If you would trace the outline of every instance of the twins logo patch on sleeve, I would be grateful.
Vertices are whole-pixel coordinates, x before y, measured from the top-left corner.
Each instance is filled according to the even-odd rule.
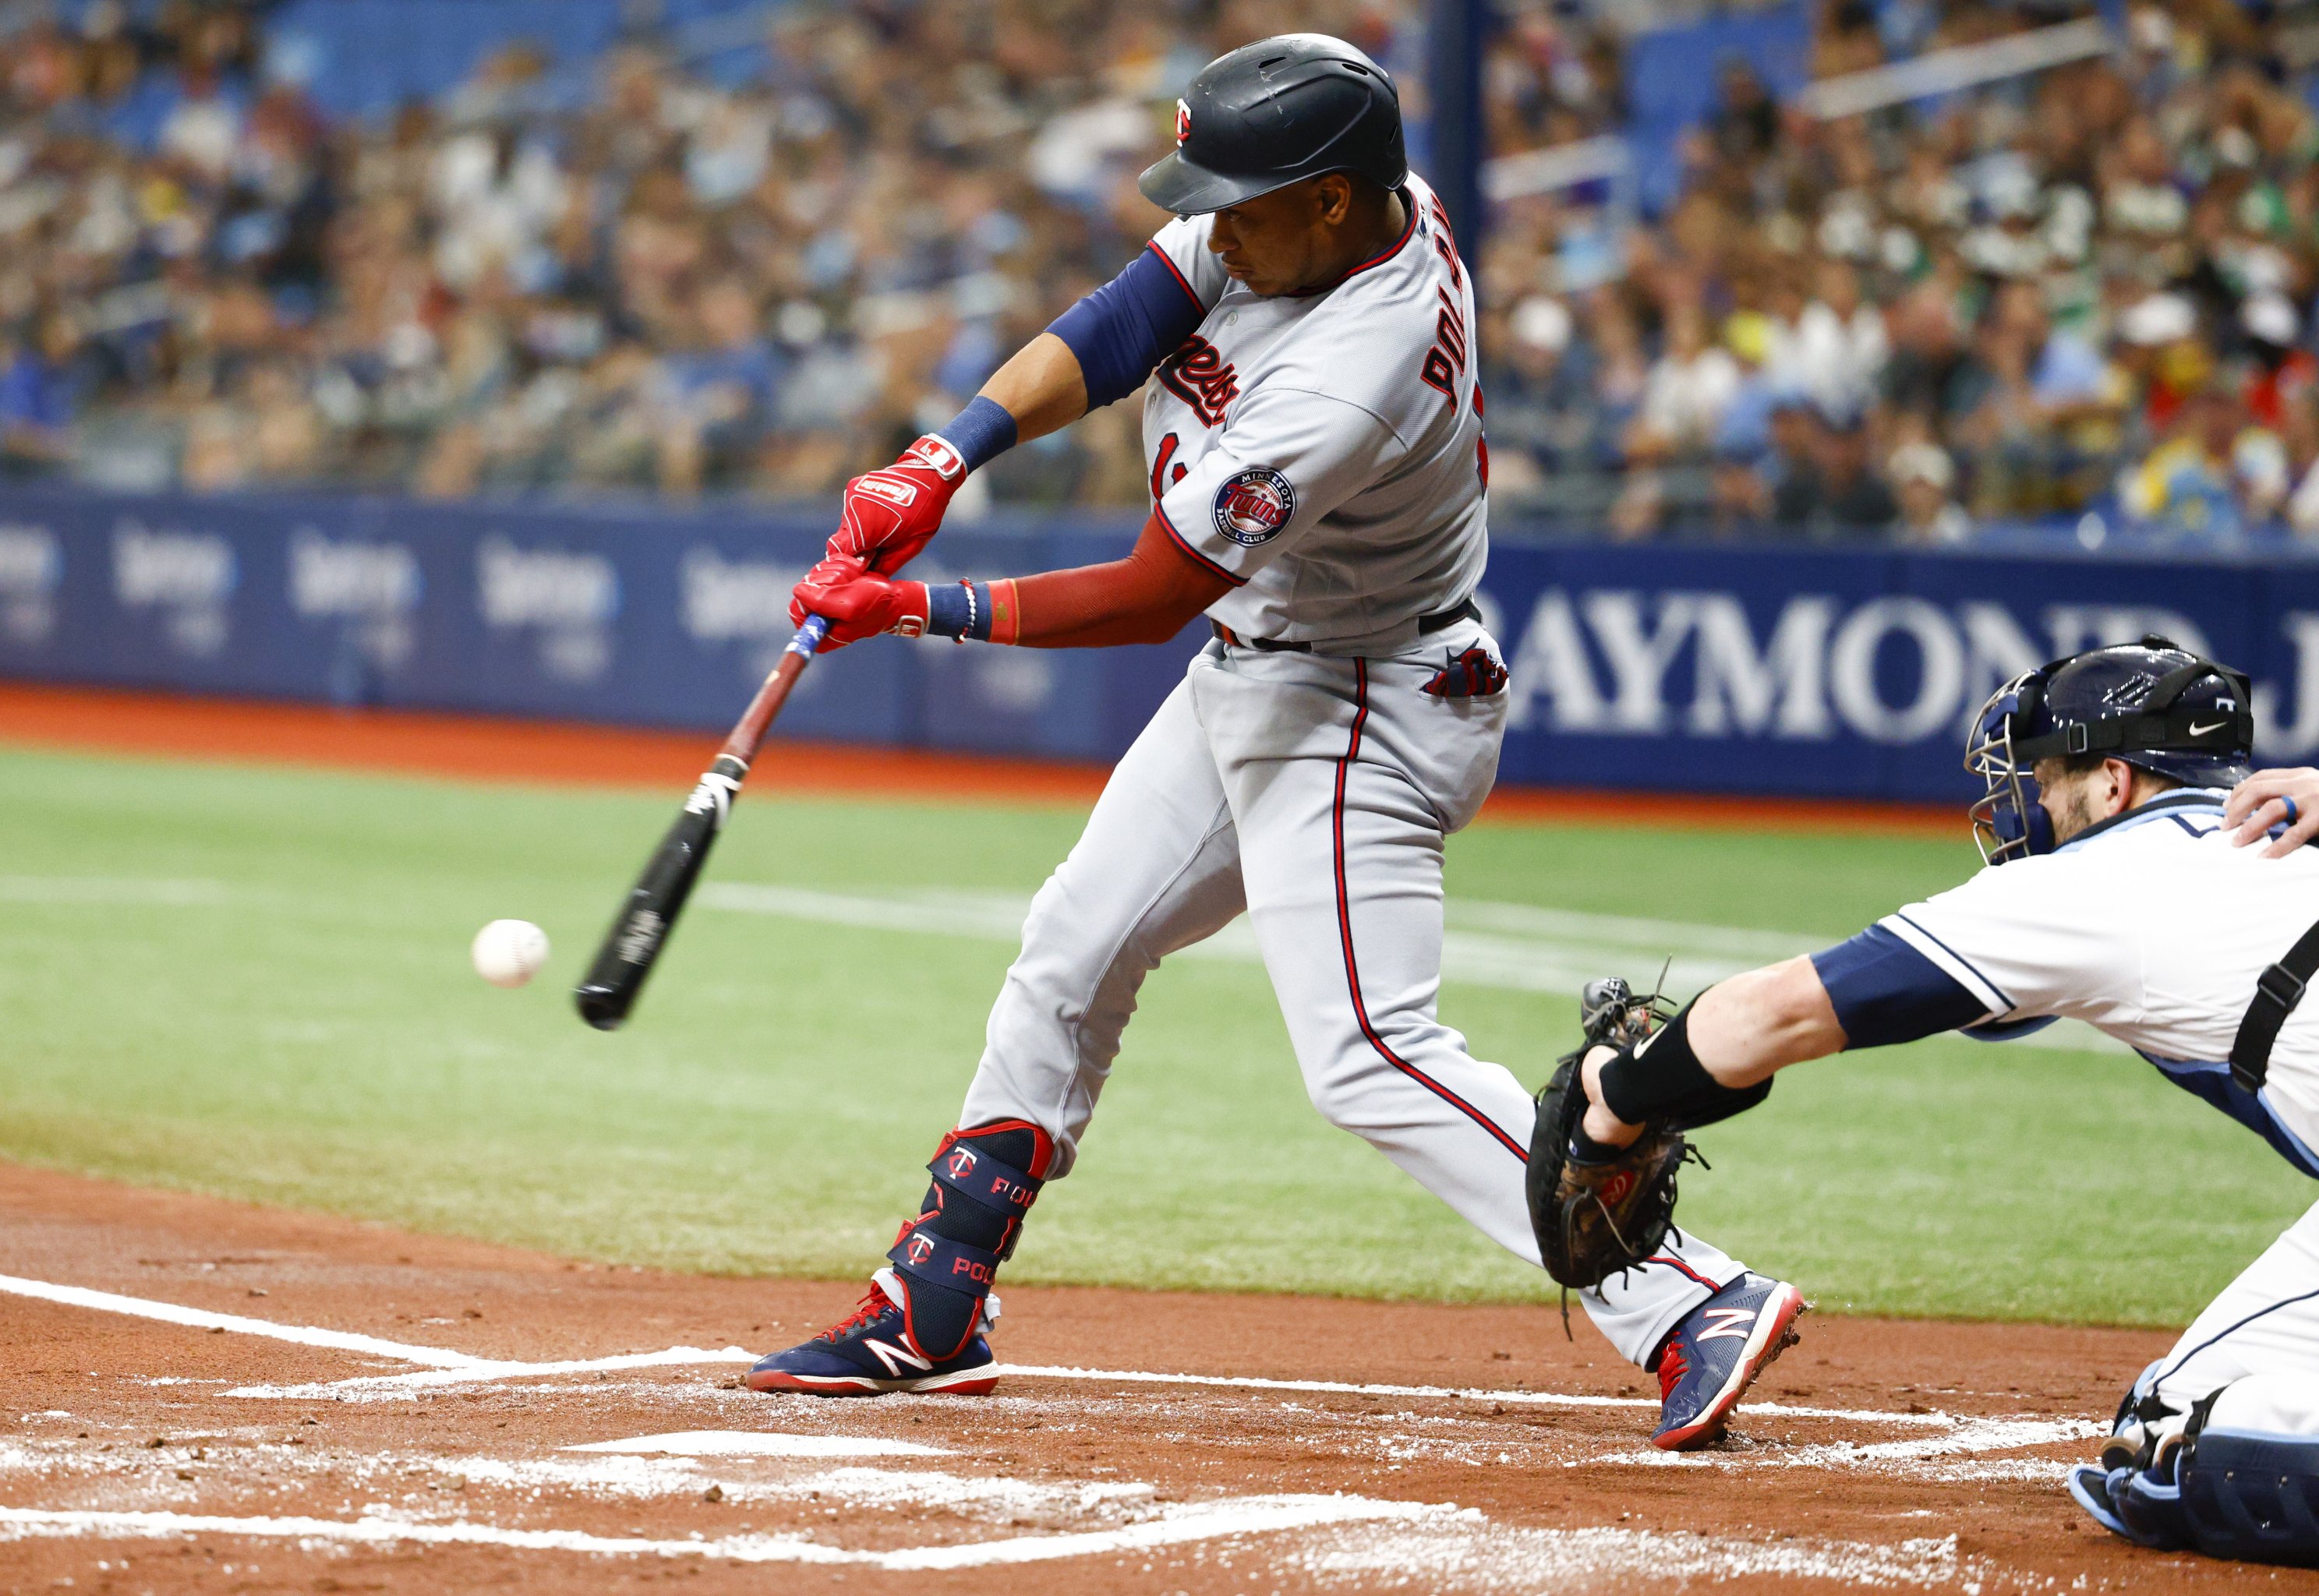
[[[1218,491],[1214,508],[1214,523],[1220,536],[1243,546],[1255,546],[1269,540],[1285,528],[1295,510],[1295,495],[1292,485],[1284,474],[1267,467],[1250,467],[1226,480]]]

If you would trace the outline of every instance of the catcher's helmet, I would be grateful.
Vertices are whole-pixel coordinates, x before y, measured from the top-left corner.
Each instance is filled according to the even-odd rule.
[[[1388,75],[1358,49],[1329,35],[1299,32],[1266,39],[1229,52],[1203,68],[1177,105],[1177,149],[1143,172],[1138,186],[1148,200],[1180,216],[1214,212],[1311,176],[1339,170],[1357,173],[1393,190],[1408,174],[1397,91]]]
[[[1987,791],[1971,810],[1977,842],[1990,864],[2051,851],[2054,844],[2049,815],[2036,800],[2031,770],[2041,758],[2084,754],[2107,756],[2191,787],[2231,787],[2249,773],[2253,733],[2249,678],[2152,634],[2136,643],[2100,647],[2048,663],[2000,686],[1983,705],[1967,743],[1965,768],[1986,780]]]

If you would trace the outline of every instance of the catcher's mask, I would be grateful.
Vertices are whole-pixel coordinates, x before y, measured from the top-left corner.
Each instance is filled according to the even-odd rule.
[[[1982,706],[1967,742],[1964,767],[1985,780],[1985,794],[1970,810],[1976,843],[1990,865],[2051,852],[2055,844],[2050,816],[2039,800],[2033,768],[2042,758],[2089,754],[2107,756],[2191,787],[2230,787],[2248,775],[2253,730],[2249,678],[2152,634],[2137,642],[2085,651],[2024,673],[1999,688]]]

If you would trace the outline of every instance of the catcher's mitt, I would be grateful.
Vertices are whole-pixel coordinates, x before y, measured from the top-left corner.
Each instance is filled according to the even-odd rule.
[[[1647,1038],[1673,1014],[1656,995],[1638,998],[1622,978],[1611,978],[1589,983],[1580,996],[1584,1041],[1562,1059],[1537,1100],[1538,1111],[1525,1182],[1529,1209],[1546,1268],[1556,1281],[1567,1290],[1592,1288],[1651,1256],[1672,1226],[1677,1168],[1694,1151],[1682,1135],[1663,1126],[1649,1126],[1637,1141],[1603,1163],[1575,1164],[1568,1158],[1571,1138],[1587,1107],[1580,1065],[1587,1051],[1598,1045],[1629,1047]]]

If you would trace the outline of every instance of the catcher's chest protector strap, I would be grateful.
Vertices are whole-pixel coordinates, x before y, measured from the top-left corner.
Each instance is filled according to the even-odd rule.
[[[2269,1056],[2280,1029],[2303,999],[2308,982],[2319,969],[2319,924],[2313,924],[2281,960],[2265,969],[2257,978],[2255,996],[2241,1020],[2229,1057],[2233,1082],[2250,1094],[2259,1092],[2267,1078]]]

